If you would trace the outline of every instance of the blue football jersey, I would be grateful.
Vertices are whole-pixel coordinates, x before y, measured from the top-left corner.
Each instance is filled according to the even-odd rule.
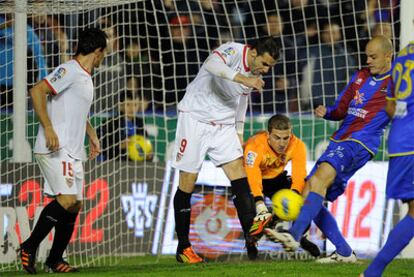
[[[332,135],[331,140],[338,142],[351,140],[361,144],[374,156],[378,150],[384,130],[389,122],[389,118],[385,111],[386,99],[388,85],[391,79],[390,72],[380,75],[374,76],[370,74],[369,69],[365,68],[356,72],[339,96],[334,105],[327,107],[327,112],[324,118],[330,120],[343,120],[339,129]]]
[[[398,54],[392,66],[392,80],[388,90],[387,99],[391,99],[396,101],[396,111],[393,117],[388,142],[388,152],[391,157],[395,156],[414,155],[414,92],[413,88],[414,76],[414,41],[412,41],[402,50]]]

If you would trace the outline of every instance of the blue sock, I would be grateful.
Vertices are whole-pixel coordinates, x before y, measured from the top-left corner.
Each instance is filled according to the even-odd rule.
[[[411,216],[407,215],[399,222],[389,234],[386,244],[384,246],[366,270],[365,269],[364,276],[367,277],[374,277],[381,276],[385,268],[408,244],[414,235],[414,220]]]
[[[314,192],[310,192],[305,201],[304,205],[301,210],[299,215],[290,230],[290,232],[297,242],[302,237],[303,233],[313,219],[319,212],[321,208],[324,197]]]
[[[326,237],[334,244],[336,248],[336,252],[341,255],[347,257],[352,254],[352,249],[346,241],[341,233],[339,229],[336,221],[332,215],[327,209],[326,207],[322,207],[318,215],[314,218],[314,222]]]

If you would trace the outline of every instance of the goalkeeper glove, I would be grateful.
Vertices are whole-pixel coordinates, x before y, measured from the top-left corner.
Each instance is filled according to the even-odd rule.
[[[250,229],[249,234],[257,240],[259,240],[261,236],[263,233],[263,231],[267,224],[271,221],[272,217],[272,215],[264,204],[263,202],[256,204],[256,210],[257,214],[254,219],[254,221]]]
[[[255,219],[254,217],[254,221],[265,221],[273,215],[268,211],[268,210],[264,203],[260,203],[256,204],[256,211],[257,213]]]

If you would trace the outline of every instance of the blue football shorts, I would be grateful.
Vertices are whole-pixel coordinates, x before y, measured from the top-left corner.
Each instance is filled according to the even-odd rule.
[[[354,141],[346,141],[338,142],[330,141],[328,147],[318,160],[310,173],[306,179],[308,179],[314,174],[321,163],[326,162],[336,169],[337,175],[332,184],[329,188],[326,195],[326,199],[331,202],[335,201],[338,197],[344,193],[349,179],[355,174],[355,172],[365,165],[368,161],[372,159],[372,156],[370,152],[360,144]]]
[[[388,171],[387,176],[387,183],[386,192],[387,198],[399,199],[405,202],[414,199],[414,155],[408,155],[406,156],[402,156],[394,157],[390,158]]]

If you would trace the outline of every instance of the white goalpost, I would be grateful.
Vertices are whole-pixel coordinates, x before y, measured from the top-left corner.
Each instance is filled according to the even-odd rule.
[[[414,3],[408,0],[395,1],[363,0],[318,1],[256,0],[251,1],[197,0],[184,1],[104,0],[18,0],[0,2],[0,251],[0,272],[20,269],[17,251],[19,244],[28,237],[41,210],[51,200],[42,194],[43,179],[31,153],[39,126],[27,91],[60,64],[69,60],[75,52],[79,30],[89,27],[101,28],[108,34],[108,53],[101,66],[93,72],[95,92],[90,118],[98,132],[103,150],[97,160],[85,162],[85,201],[66,254],[76,266],[114,265],[124,256],[175,254],[175,239],[172,202],[178,179],[170,164],[177,120],[176,106],[183,96],[187,85],[196,75],[205,58],[219,45],[230,40],[249,44],[261,36],[280,36],[282,51],[280,62],[263,78],[266,84],[263,93],[253,92],[250,99],[245,130],[245,139],[266,127],[267,118],[276,113],[287,114],[292,119],[295,134],[306,143],[309,168],[323,151],[329,138],[339,124],[316,119],[311,112],[318,104],[331,105],[355,70],[365,65],[364,47],[371,36],[382,34],[391,37],[396,51],[414,37],[413,17]],[[353,179],[349,190],[340,200],[330,206],[348,240],[363,247],[357,250],[364,256],[370,256],[378,250],[393,221],[394,211],[388,212],[384,194],[387,163],[386,134],[379,152],[367,169]],[[241,231],[225,177],[207,161],[204,166],[194,194],[190,236],[197,250],[211,260],[245,259]],[[283,255],[280,246],[263,240],[258,244],[262,256],[269,259],[292,258]],[[45,261],[53,238],[51,234],[43,242],[38,252],[38,261]],[[311,235],[321,248],[331,249],[316,228],[312,226]],[[125,114],[130,107],[135,115],[130,118]],[[301,253],[295,258],[309,258]]]

